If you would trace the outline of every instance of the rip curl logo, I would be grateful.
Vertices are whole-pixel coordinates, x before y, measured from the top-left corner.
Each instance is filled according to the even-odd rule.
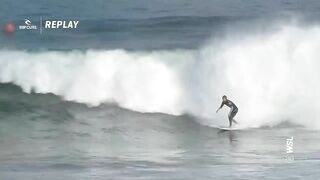
[[[25,20],[24,23],[26,25],[20,25],[19,28],[21,30],[36,30],[37,28],[37,26],[36,25],[32,25],[32,22],[28,19],[23,19]]]
[[[27,19],[25,19],[25,23],[27,26],[31,26],[31,21]]]

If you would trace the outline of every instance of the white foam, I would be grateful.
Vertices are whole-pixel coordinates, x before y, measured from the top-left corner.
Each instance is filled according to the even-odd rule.
[[[159,112],[177,115],[184,113],[189,113],[211,120],[202,123],[211,124],[221,124],[226,123],[227,107],[217,115],[214,110],[220,105],[221,97],[224,93],[239,106],[239,113],[236,118],[243,125],[250,127],[257,127],[268,124],[273,125],[287,120],[311,128],[320,128],[320,101],[320,74],[319,70],[320,64],[320,30],[319,26],[305,27],[287,25],[268,33],[259,33],[234,36],[232,35],[220,41],[214,41],[199,50],[174,50],[170,51],[136,52],[121,50],[96,50],[61,52],[32,52],[12,50],[0,50],[0,82],[11,82],[22,87],[25,92],[53,93],[62,97],[66,100],[85,103],[91,106],[96,106],[102,103],[116,103],[122,107],[141,112]]]

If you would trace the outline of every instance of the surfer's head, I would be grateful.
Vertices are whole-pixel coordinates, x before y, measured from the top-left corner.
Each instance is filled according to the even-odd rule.
[[[223,101],[226,101],[227,100],[227,96],[225,95],[223,95],[222,98]]]

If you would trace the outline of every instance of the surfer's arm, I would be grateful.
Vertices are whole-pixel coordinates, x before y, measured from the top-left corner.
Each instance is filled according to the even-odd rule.
[[[218,113],[219,110],[223,107],[224,103],[223,101],[218,109],[217,109],[216,113]]]

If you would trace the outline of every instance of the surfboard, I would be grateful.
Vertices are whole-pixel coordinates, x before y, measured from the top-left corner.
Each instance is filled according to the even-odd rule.
[[[228,127],[217,127],[222,130],[227,131],[239,130],[242,128],[230,127],[232,128]]]

